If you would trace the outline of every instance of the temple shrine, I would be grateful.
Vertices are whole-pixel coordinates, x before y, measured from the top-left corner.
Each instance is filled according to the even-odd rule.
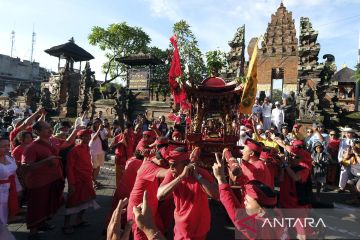
[[[51,99],[57,112],[63,117],[73,117],[77,116],[77,108],[79,97],[81,86],[80,88],[81,78],[81,61],[88,61],[95,58],[91,54],[76,44],[72,37],[67,43],[52,47],[52,48],[45,50],[45,52],[52,56],[58,57],[59,61],[58,66],[58,74],[51,76],[48,82],[42,83],[42,92],[46,92],[49,91],[52,97]],[[75,69],[74,66],[75,61],[80,63],[80,69]],[[65,63],[64,67],[60,67],[60,60],[65,58]]]
[[[242,87],[233,82],[226,83],[222,78],[216,77],[209,77],[201,82],[201,84],[196,86],[187,86],[186,90],[187,92],[188,98],[193,107],[191,113],[191,118],[192,124],[188,128],[186,138],[191,149],[199,146],[202,150],[200,160],[200,164],[205,167],[210,168],[215,160],[214,152],[221,152],[226,146],[230,149],[234,149],[239,138],[238,130],[233,128],[232,123],[234,118],[235,118],[240,101],[242,92]]]

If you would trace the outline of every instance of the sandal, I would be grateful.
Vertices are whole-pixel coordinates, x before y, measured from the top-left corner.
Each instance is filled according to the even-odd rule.
[[[74,228],[71,226],[65,226],[67,227],[63,227],[62,230],[63,234],[68,235],[72,234],[73,232],[74,234]]]
[[[76,224],[72,227],[77,228],[78,228],[90,226],[90,223],[86,221],[81,221],[80,223]]]

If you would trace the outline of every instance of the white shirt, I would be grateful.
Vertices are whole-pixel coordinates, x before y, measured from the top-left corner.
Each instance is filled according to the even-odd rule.
[[[272,103],[265,104],[265,102],[262,106],[262,109],[263,117],[271,117],[272,109]]]
[[[271,120],[276,123],[284,123],[284,111],[280,108],[276,108],[272,110]]]
[[[7,224],[8,212],[8,204],[7,206],[10,183],[6,183],[4,184],[0,184],[0,226],[3,225]],[[5,159],[10,163],[5,165],[0,163],[0,180],[7,180],[9,176],[10,176],[16,173],[17,166],[16,163],[15,159],[9,156],[5,156]],[[20,184],[16,175],[15,174],[16,187],[17,192],[21,191],[23,189],[22,188]]]
[[[343,159],[344,150],[345,151],[346,151],[350,145],[351,146],[353,143],[353,139],[344,138],[340,140],[338,155],[338,160],[340,163]]]
[[[82,126],[86,127],[90,121],[90,119],[84,118],[86,119],[82,120],[82,117],[78,117],[78,119],[77,117],[74,124],[76,128],[76,126]]]
[[[89,143],[90,153],[91,155],[95,155],[104,153],[103,149],[102,148],[102,144],[100,139],[99,136],[95,138],[94,141],[90,141]],[[105,140],[108,133],[106,129],[105,128],[101,130],[100,133],[99,133],[102,139]],[[93,137],[96,133],[93,133],[92,136]]]

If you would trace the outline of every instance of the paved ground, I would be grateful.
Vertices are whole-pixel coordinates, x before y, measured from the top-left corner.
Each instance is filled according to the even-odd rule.
[[[105,218],[109,210],[114,190],[115,176],[113,161],[109,160],[101,171],[101,177],[99,180],[106,186],[102,189],[97,190],[97,201],[101,207],[99,210],[89,210],[86,214],[86,218],[91,224],[91,226],[76,230],[74,234],[69,236],[63,235],[61,231],[61,226],[63,225],[64,213],[63,207],[51,222],[57,226],[55,230],[43,233],[46,239],[57,240],[100,240],[105,239],[102,234]],[[360,239],[360,229],[358,226],[360,219],[360,214],[344,214],[340,220],[334,216],[347,211],[354,212],[354,210],[360,211],[359,206],[354,207],[344,204],[345,200],[349,198],[349,194],[339,194],[332,192],[328,192],[321,195],[322,202],[329,203],[337,202],[337,212],[331,211],[325,211],[326,216],[327,228],[325,235],[325,239]],[[234,239],[234,228],[227,217],[226,213],[221,204],[215,201],[210,201],[211,212],[212,216],[212,224],[210,232],[208,236],[209,240],[220,240]],[[10,230],[18,240],[26,240],[28,233],[24,221],[8,225]],[[348,231],[349,226],[352,226],[353,231]]]

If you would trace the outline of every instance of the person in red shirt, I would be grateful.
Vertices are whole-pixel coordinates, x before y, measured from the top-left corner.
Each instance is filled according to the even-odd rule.
[[[224,163],[220,161],[219,156],[216,156],[217,161],[213,166],[213,172],[216,179],[217,179],[221,203],[223,204],[230,218],[241,236],[235,236],[240,239],[289,239],[286,229],[278,227],[274,228],[268,225],[263,226],[266,219],[275,217],[281,220],[282,215],[279,209],[274,208],[276,205],[277,200],[276,193],[266,185],[259,181],[255,180],[251,180],[244,185],[243,198],[243,202],[239,201],[236,197],[226,179],[224,171]]]
[[[115,136],[113,141],[110,146],[110,148],[115,148],[115,161],[116,183],[116,188],[120,184],[120,180],[122,176],[125,169],[126,160],[133,156],[133,153],[135,149],[136,139],[131,123],[126,123],[126,126],[124,132],[119,134]]]
[[[340,143],[340,139],[339,139],[335,130],[330,130],[329,133],[329,139],[326,147],[326,151],[330,154],[332,160],[328,166],[327,179],[327,183],[331,185],[332,184],[336,184],[337,182],[337,174],[340,170],[340,166],[337,162]]]
[[[183,148],[178,148],[169,153],[167,159],[169,162],[171,171],[167,173],[157,192],[157,196],[159,200],[165,199],[167,197],[172,193],[174,199],[175,205],[174,220],[175,218],[174,237],[175,240],[184,239],[190,240],[201,239],[206,239],[206,236],[210,228],[210,212],[208,202],[208,195],[214,199],[218,199],[219,195],[217,187],[211,175],[204,169],[197,167],[193,164],[190,164],[190,153],[185,151]]]
[[[45,114],[45,112],[44,108],[40,108],[33,114],[29,117],[23,121],[19,122],[15,128],[10,132],[9,137],[10,141],[11,149],[13,149],[16,147],[15,142],[14,142],[18,133],[25,130],[29,127],[31,127],[31,126],[36,119],[37,118]]]
[[[27,226],[30,230],[30,234],[29,239],[39,239],[40,237],[38,233],[39,230],[50,230],[56,227],[46,222],[46,220],[52,217],[62,205],[64,201],[63,194],[64,182],[59,153],[61,149],[73,144],[78,129],[74,129],[74,130],[67,140],[60,145],[53,144],[51,139],[52,131],[50,124],[44,121],[37,121],[33,126],[33,130],[38,137],[38,138],[27,146],[22,156],[21,167],[24,173],[23,177],[25,185],[28,190],[27,195],[28,208],[27,215]]]
[[[242,160],[240,166],[241,170],[241,174],[238,176],[233,176],[232,180],[240,186],[244,185],[248,182],[252,180],[257,180],[265,184],[273,189],[274,187],[274,181],[270,172],[268,168],[263,161],[262,162],[259,158],[262,151],[262,146],[254,140],[250,139],[246,139],[244,148],[242,151]],[[225,158],[229,163],[229,159],[233,157],[229,149],[225,148],[223,152]]]
[[[112,201],[112,206],[109,214],[107,218],[107,223],[109,222],[112,215],[118,204],[121,199],[125,199],[125,198],[129,199],[130,195],[131,192],[135,183],[137,172],[140,168],[143,162],[144,157],[141,153],[140,151],[135,151],[133,156],[126,161],[126,164],[125,169],[118,186],[116,188]],[[126,213],[125,215],[125,221],[126,219]]]
[[[27,146],[33,141],[33,137],[31,132],[26,131],[22,131],[17,137],[20,143],[20,145],[19,145],[12,150],[12,155],[13,157],[16,161],[18,165],[18,167],[21,163],[21,158],[26,146]]]
[[[147,154],[144,155],[146,155],[150,152],[151,148],[152,147],[148,146],[152,144],[151,137],[152,139],[152,132],[150,131],[145,131],[143,132],[143,136],[142,138],[138,143],[135,150],[138,150],[143,152]]]
[[[73,226],[70,224],[71,216],[77,213],[74,227],[89,225],[83,218],[86,209],[92,207],[96,209],[99,207],[95,200],[96,194],[92,182],[92,168],[90,151],[88,145],[91,139],[91,135],[92,131],[87,129],[78,131],[77,135],[80,139],[80,143],[71,149],[67,156],[68,159],[66,168],[68,184],[68,197],[66,201],[65,218],[63,230],[64,234],[70,234],[74,232]]]
[[[304,149],[300,147],[294,146],[287,146],[286,149],[289,153],[288,160],[284,160],[282,164],[279,178],[280,184],[280,189],[279,204],[282,208],[291,209],[301,209],[301,215],[296,214],[296,217],[303,218],[307,218],[307,213],[306,209],[311,208],[312,194],[312,183],[311,179],[312,159],[310,154]],[[298,239],[306,239],[306,235],[311,234],[311,229],[305,229],[302,225],[296,224],[296,230]]]
[[[158,187],[158,182],[160,178],[164,178],[168,170],[159,166],[152,161],[148,160],[144,160],[140,168],[137,172],[137,174],[135,182],[129,198],[129,203],[127,209],[127,220],[135,222],[133,212],[133,207],[137,206],[141,203],[143,199],[143,195],[144,191],[147,191],[148,198],[149,200],[149,204],[152,210],[152,214],[153,218],[156,223],[158,228],[162,230],[163,226],[161,219],[158,213],[158,200],[156,196]],[[134,223],[132,228],[134,235],[134,240],[143,239],[147,239],[145,235]]]

